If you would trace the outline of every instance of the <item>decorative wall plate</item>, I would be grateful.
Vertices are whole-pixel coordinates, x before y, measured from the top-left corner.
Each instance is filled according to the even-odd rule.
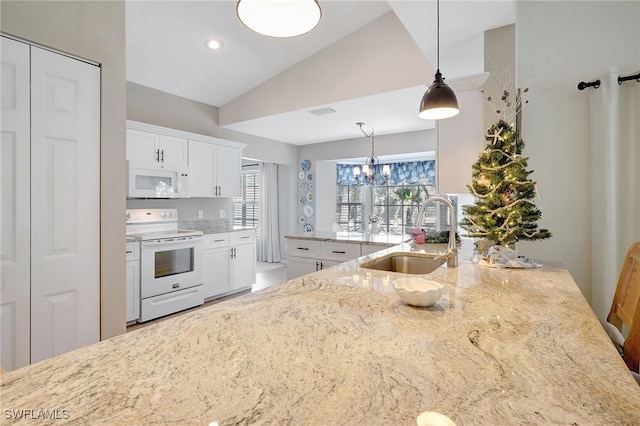
[[[314,200],[314,194],[310,192],[310,193],[307,194],[306,199],[311,202],[312,201]]]
[[[304,224],[306,223],[306,219],[305,216],[300,216],[299,219],[298,218],[300,224]]]
[[[308,186],[310,191],[313,191],[314,189],[314,185],[313,183],[309,183],[309,185]]]
[[[313,173],[310,172],[306,174],[306,180],[308,181],[312,181],[313,179]]]
[[[310,224],[306,224],[303,229],[305,233],[309,233],[313,232],[313,226]]]
[[[301,166],[302,170],[306,172],[306,171],[310,170],[311,166],[311,162],[308,160],[304,160],[303,162],[302,160]]]
[[[305,204],[306,200],[305,196],[300,196],[298,199],[298,204],[303,205]]]
[[[314,212],[313,206],[306,204],[303,209],[303,212],[304,216],[308,218],[312,216]]]
[[[299,185],[299,191],[304,193],[308,192],[308,183],[306,182],[301,182]]]
[[[300,171],[298,175],[299,179],[305,179],[305,173],[304,171]]]

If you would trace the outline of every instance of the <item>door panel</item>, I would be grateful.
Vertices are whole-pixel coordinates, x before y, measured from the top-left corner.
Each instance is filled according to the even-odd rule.
[[[160,157],[158,152],[159,136],[151,133],[131,129],[127,129],[126,134],[126,159],[134,163],[151,164],[159,162]]]
[[[215,145],[207,143],[195,141],[189,141],[189,171],[190,175],[189,182],[190,197],[213,197],[215,193],[214,187],[215,155]]]
[[[32,46],[31,107],[32,124],[31,135],[31,253],[32,363],[99,340],[99,154],[100,71],[97,67]]]
[[[216,152],[217,157],[216,162],[217,183],[221,188],[222,193],[219,195],[225,197],[232,197],[240,195],[240,186],[241,154],[239,149],[219,145]]]
[[[28,365],[30,361],[30,197],[29,192],[30,170],[30,137],[29,102],[30,94],[29,71],[29,48],[27,44],[1,37],[1,55],[0,115],[0,309],[0,366],[7,371]]]
[[[231,288],[235,289],[247,286],[256,283],[256,276],[255,267],[256,259],[255,244],[247,244],[245,245],[239,245],[235,247],[235,257],[231,259]]]

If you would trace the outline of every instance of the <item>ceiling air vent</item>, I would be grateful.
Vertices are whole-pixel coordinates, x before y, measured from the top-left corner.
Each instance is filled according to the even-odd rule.
[[[321,108],[313,110],[307,111],[310,113],[314,115],[318,116],[336,113],[337,111],[329,107],[325,107],[327,108]]]

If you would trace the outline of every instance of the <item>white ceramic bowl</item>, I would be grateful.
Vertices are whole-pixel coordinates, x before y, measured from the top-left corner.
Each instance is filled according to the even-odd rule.
[[[402,301],[413,306],[431,306],[440,298],[444,290],[444,286],[438,282],[417,277],[410,277],[398,279],[393,282],[393,288]]]

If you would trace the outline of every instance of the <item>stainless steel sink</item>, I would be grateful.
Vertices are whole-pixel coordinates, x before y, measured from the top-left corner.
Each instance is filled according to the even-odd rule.
[[[388,256],[363,263],[360,266],[364,268],[409,274],[427,274],[432,272],[446,262],[446,257],[438,256],[412,255],[400,253],[395,253]]]

